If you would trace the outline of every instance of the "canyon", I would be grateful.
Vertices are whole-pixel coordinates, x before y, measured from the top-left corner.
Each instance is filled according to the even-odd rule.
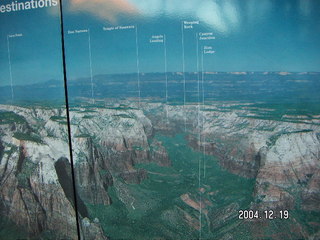
[[[258,107],[251,103],[223,102],[203,104],[171,105],[154,102],[142,102],[140,106],[134,102],[121,102],[106,106],[75,106],[70,109],[70,121],[72,145],[73,165],[70,160],[66,112],[61,108],[32,106],[26,107],[0,105],[0,182],[1,216],[22,227],[29,237],[40,237],[48,234],[58,238],[77,239],[77,214],[80,222],[80,233],[83,239],[108,239],[110,230],[116,232],[109,224],[116,215],[106,219],[99,212],[122,209],[129,221],[140,221],[152,211],[160,216],[161,224],[155,221],[154,226],[159,226],[155,238],[165,237],[178,239],[198,237],[199,229],[203,231],[204,236],[230,240],[245,229],[253,239],[264,237],[278,239],[285,237],[318,239],[320,233],[318,224],[320,192],[320,115],[288,114],[272,118],[273,108]],[[237,216],[240,207],[261,210],[288,210],[292,213],[289,220],[270,231],[273,221],[256,219],[238,221]],[[230,182],[230,190],[213,186],[221,184],[210,180],[221,173],[221,181],[233,181],[249,186],[237,189],[234,183]],[[166,198],[166,190],[153,189],[158,183],[161,188],[168,185],[167,191],[174,189],[173,193],[167,192],[172,198]],[[183,167],[174,153],[179,151],[186,158]],[[166,222],[176,227],[177,231],[165,227]],[[192,188],[184,189],[185,180]],[[287,226],[292,231],[282,233]],[[301,215],[312,216],[302,219]]]

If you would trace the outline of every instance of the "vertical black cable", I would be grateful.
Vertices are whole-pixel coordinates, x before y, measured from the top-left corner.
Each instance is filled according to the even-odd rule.
[[[65,95],[66,109],[68,134],[69,148],[70,154],[71,170],[73,187],[74,201],[74,205],[76,217],[77,229],[78,239],[80,240],[80,231],[79,218],[77,200],[76,188],[75,179],[75,175],[73,158],[71,132],[69,108],[68,92],[67,83],[66,65],[65,54],[65,49],[64,32],[63,15],[62,4],[62,0],[59,0],[60,6],[60,15],[61,35],[62,56],[63,67],[64,83]]]

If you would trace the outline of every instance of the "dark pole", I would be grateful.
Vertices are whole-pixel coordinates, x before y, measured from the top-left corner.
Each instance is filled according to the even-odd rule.
[[[69,148],[70,154],[71,170],[73,187],[74,201],[74,205],[76,217],[77,229],[78,239],[80,240],[80,229],[79,218],[77,202],[76,186],[75,181],[75,175],[73,158],[71,132],[69,108],[68,92],[67,83],[66,64],[65,55],[65,51],[64,30],[63,17],[62,0],[59,0],[60,6],[60,15],[61,35],[62,56],[63,70],[64,82],[65,96],[66,108],[68,135]]]

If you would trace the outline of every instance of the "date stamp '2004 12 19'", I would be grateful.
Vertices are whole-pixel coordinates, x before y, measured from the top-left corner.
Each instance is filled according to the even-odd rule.
[[[245,220],[249,219],[266,219],[270,220],[279,219],[289,219],[289,211],[287,210],[270,210],[271,209],[262,211],[256,210],[239,210],[238,213],[238,218],[241,219]]]

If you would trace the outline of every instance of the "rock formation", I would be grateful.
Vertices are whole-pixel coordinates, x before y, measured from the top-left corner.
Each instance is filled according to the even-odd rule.
[[[113,202],[108,190],[113,185],[121,201],[129,208],[134,208],[133,200],[125,194],[128,190],[126,184],[138,184],[148,177],[148,172],[137,165],[142,164],[155,163],[160,166],[170,166],[171,163],[166,150],[160,141],[153,138],[157,133],[173,135],[179,132],[184,132],[189,145],[195,150],[217,157],[221,166],[235,174],[255,179],[255,188],[251,205],[252,209],[291,209],[298,208],[304,211],[319,211],[320,189],[320,137],[319,117],[284,116],[280,119],[265,119],[255,115],[250,109],[250,104],[241,105],[220,103],[207,105],[166,106],[160,103],[143,103],[140,111],[135,106],[96,108],[77,107],[70,109],[73,158],[74,166],[71,165],[65,112],[61,109],[38,107],[27,108],[4,105],[0,105],[0,214],[10,219],[19,226],[24,226],[31,236],[39,236],[46,231],[50,231],[58,238],[77,239],[75,204],[76,197],[82,237],[86,239],[105,239],[108,234],[103,232],[98,219],[92,220],[87,205],[89,204],[109,206]],[[209,208],[205,210],[206,217],[211,219],[211,228],[215,229],[236,215],[237,204],[229,205],[219,212],[226,212],[213,221],[214,211],[210,211],[210,203],[202,203]],[[200,229],[196,219],[179,208],[175,209],[187,219],[186,223],[194,229]],[[180,197],[186,204],[197,210],[197,202],[187,194]],[[73,190],[72,166],[74,171],[76,191]],[[303,231],[297,230],[298,237]],[[232,234],[223,236],[228,239]],[[259,111],[271,111],[266,108]]]

